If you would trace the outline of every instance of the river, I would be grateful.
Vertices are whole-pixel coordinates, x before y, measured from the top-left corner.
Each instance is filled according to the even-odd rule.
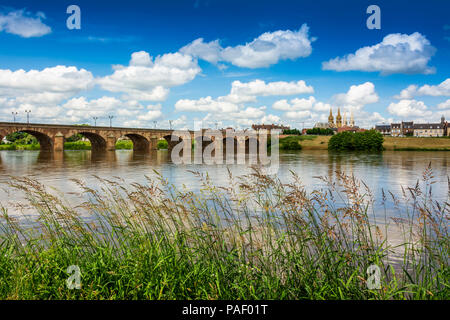
[[[75,184],[69,179],[74,178],[83,180],[93,188],[98,183],[93,174],[103,178],[120,177],[127,183],[137,182],[144,183],[146,175],[150,177],[155,176],[154,169],[176,186],[186,186],[195,191],[201,186],[188,170],[207,172],[215,184],[226,186],[228,182],[227,166],[234,175],[240,175],[250,172],[251,168],[246,165],[177,165],[171,162],[168,150],[154,151],[148,154],[140,154],[127,149],[95,155],[88,151],[66,151],[54,155],[50,155],[39,151],[0,151],[0,182],[3,188],[9,188],[6,184],[10,176],[27,176],[67,193],[75,191]],[[291,170],[297,173],[308,191],[324,188],[324,182],[316,177],[321,176],[335,177],[337,170],[353,175],[366,183],[375,194],[375,211],[381,211],[381,190],[389,190],[400,196],[402,187],[414,186],[417,180],[421,179],[424,169],[431,163],[434,179],[433,189],[434,199],[447,202],[448,190],[447,179],[450,172],[450,152],[398,151],[387,151],[380,153],[331,153],[321,150],[306,150],[297,152],[280,152],[280,160],[277,175],[283,183],[292,181]],[[15,193],[1,192],[0,201],[7,208],[9,202],[22,200]],[[395,210],[389,213],[395,215]]]

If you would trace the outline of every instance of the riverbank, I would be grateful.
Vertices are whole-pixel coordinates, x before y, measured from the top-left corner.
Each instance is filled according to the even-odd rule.
[[[449,240],[445,217],[449,206],[429,200],[431,170],[427,169],[423,176],[424,189],[410,190],[415,201],[408,201],[399,194],[395,201],[401,201],[404,220],[397,226],[405,228],[406,236],[394,247],[383,227],[370,220],[370,196],[360,182],[343,174],[329,181],[326,189],[307,192],[300,183],[284,184],[256,171],[252,175],[230,178],[227,188],[217,188],[207,176],[193,173],[192,179],[201,180],[202,192],[194,193],[167,184],[162,176],[148,181],[144,184],[134,183],[124,185],[123,180],[97,178],[101,184],[94,189],[78,180],[83,206],[70,206],[64,199],[36,181],[25,178],[12,178],[7,184],[18,193],[25,193],[27,201],[21,204],[36,210],[31,225],[21,225],[17,217],[8,216],[8,208],[3,208],[0,225],[0,299],[230,299],[449,299],[448,283],[448,260]],[[67,280],[74,270],[80,270],[79,290],[67,288]],[[380,271],[379,283],[367,275],[367,269]],[[421,212],[426,207],[427,219],[420,215],[408,218],[407,212]],[[343,206],[337,207],[333,199],[341,197],[347,200]],[[413,229],[418,236],[408,236]]]
[[[384,137],[383,147],[385,150],[400,151],[450,151],[450,138],[402,137]],[[327,150],[329,141],[331,136],[297,135],[280,135],[280,149],[289,150],[296,150],[289,145],[296,142],[300,145],[302,150]],[[91,143],[87,141],[78,141],[76,142],[67,142],[63,145],[65,150],[91,150]],[[18,145],[14,144],[0,144],[0,150],[39,150],[39,144]],[[116,150],[129,150],[133,149],[132,141],[128,140],[119,140],[116,145]],[[159,140],[157,147],[159,149],[167,149],[167,142],[164,140]]]
[[[385,137],[385,142],[384,140],[383,146],[386,150],[409,151],[450,151],[450,137],[445,137],[440,138],[434,137]]]
[[[384,137],[383,147],[385,150],[400,151],[450,151],[450,138],[413,137]],[[306,138],[301,138],[302,136],[297,136],[298,141],[303,150],[327,150],[329,141],[332,136],[304,136]],[[280,139],[280,144],[288,137],[285,136]]]

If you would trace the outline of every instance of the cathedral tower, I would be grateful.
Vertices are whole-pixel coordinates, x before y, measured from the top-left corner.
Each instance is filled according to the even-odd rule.
[[[335,127],[334,122],[334,118],[332,114],[332,110],[330,107],[330,113],[328,119],[328,124],[330,128],[334,128]]]
[[[338,113],[336,119],[336,127],[338,128],[342,127],[342,118],[340,114],[340,108],[338,108]]]
[[[351,112],[350,127],[354,127],[354,120],[353,111],[351,111]]]

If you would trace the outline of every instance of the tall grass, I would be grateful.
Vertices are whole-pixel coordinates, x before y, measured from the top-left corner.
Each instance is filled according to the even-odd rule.
[[[208,175],[191,172],[202,184],[199,192],[176,188],[159,175],[157,179],[147,178],[147,183],[128,185],[118,178],[111,180],[98,178],[100,187],[94,189],[75,179],[80,191],[81,205],[71,205],[61,196],[36,181],[26,178],[11,178],[8,187],[25,196],[26,202],[16,209],[31,209],[35,216],[26,223],[16,215],[9,214],[6,207],[2,209],[0,244],[0,298],[5,299],[449,299],[448,231],[449,202],[434,202],[431,196],[432,173],[429,167],[422,177],[422,184],[406,189],[398,197],[386,192],[380,200],[398,207],[399,217],[385,224],[372,220],[374,198],[369,189],[354,177],[339,173],[335,180],[321,177],[328,187],[308,193],[294,172],[289,184],[261,174],[257,169],[251,174],[239,177],[229,176],[230,181],[226,188],[213,185]],[[67,267],[75,264],[81,269],[81,290],[66,288]],[[367,268],[374,263],[381,269],[381,289],[367,289]],[[401,243],[393,244],[388,237],[388,226],[407,231]]]

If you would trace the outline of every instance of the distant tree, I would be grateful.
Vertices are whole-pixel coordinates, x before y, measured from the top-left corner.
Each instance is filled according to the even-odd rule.
[[[287,135],[301,135],[301,131],[298,129],[284,129],[282,132],[282,134]]]
[[[165,140],[158,140],[157,145],[157,149],[167,149],[168,147],[168,142]]]
[[[79,134],[76,134],[72,135],[73,136],[67,138],[66,141],[67,142],[75,142],[79,141],[83,139],[83,135]]]
[[[15,132],[6,136],[6,139],[11,142],[15,142],[16,140],[20,140],[25,138],[29,136],[30,135],[24,132]]]
[[[335,132],[331,129],[327,128],[312,128],[314,129],[309,129],[305,132],[309,135],[333,135],[334,133]]]

